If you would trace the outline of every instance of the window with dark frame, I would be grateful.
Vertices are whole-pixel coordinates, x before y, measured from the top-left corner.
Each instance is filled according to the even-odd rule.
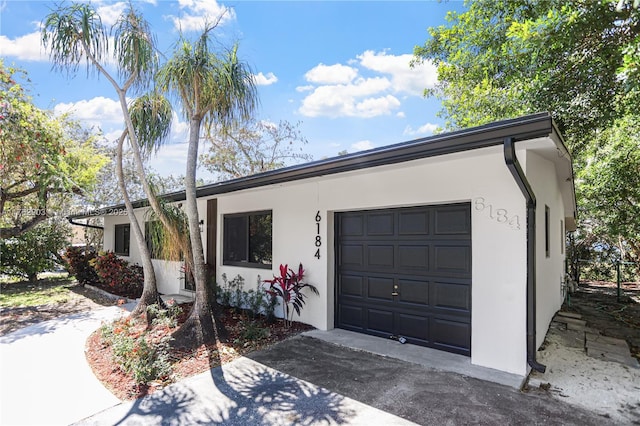
[[[129,256],[130,252],[130,224],[119,224],[114,227],[115,236],[114,249],[114,253],[121,256]]]
[[[547,258],[550,257],[550,211],[549,207],[545,205],[545,254]]]
[[[236,214],[228,214],[223,216],[223,264],[228,265],[270,269],[272,265],[272,211],[261,211]]]

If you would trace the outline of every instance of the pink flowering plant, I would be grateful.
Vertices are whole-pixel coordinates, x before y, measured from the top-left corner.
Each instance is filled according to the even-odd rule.
[[[283,317],[286,325],[288,328],[291,324],[294,310],[299,316],[301,310],[304,305],[306,296],[302,291],[305,287],[318,296],[319,292],[314,285],[304,282],[305,271],[300,263],[297,273],[286,265],[280,264],[280,275],[270,280],[265,280],[264,283],[270,285],[265,291],[273,297],[279,297],[283,302]]]

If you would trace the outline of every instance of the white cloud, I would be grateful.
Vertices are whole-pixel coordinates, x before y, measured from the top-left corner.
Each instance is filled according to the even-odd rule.
[[[304,86],[300,86],[296,87],[296,91],[298,92],[302,92],[311,91],[316,87],[312,85],[306,85]]]
[[[299,110],[303,115],[313,117],[321,116],[336,117],[342,116],[357,117],[371,117],[390,114],[392,110],[400,106],[400,102],[394,96],[382,94],[391,85],[387,79],[377,77],[368,79],[358,79],[354,84],[319,86],[305,98]],[[371,96],[379,93],[383,96]]]
[[[258,73],[253,75],[255,82],[255,84],[259,86],[265,86],[273,84],[277,82],[278,80],[277,76],[276,76],[271,72],[270,72],[265,75],[261,72]]]
[[[435,130],[439,128],[439,125],[431,123],[427,123],[414,130],[411,126],[407,126],[403,132],[404,135],[411,135],[409,136],[418,135],[428,135],[433,134]]]
[[[321,63],[305,73],[304,78],[311,84],[297,87],[297,92],[309,92],[304,98],[298,112],[305,116],[312,117],[324,116],[329,117],[363,117],[367,118],[390,114],[399,109],[402,104],[399,98],[404,99],[413,96],[422,96],[424,89],[435,85],[437,78],[436,68],[428,62],[411,68],[409,64],[413,56],[409,54],[393,55],[383,52],[366,51],[354,59],[347,61],[348,65],[339,64],[325,65]],[[406,117],[401,110],[395,114],[401,118]]]
[[[126,2],[119,2],[113,4],[101,6],[97,7],[96,11],[100,17],[103,24],[107,26],[111,26],[116,23],[118,19],[123,12],[128,6]]]
[[[69,103],[60,103],[54,106],[54,112],[56,115],[69,114],[75,118],[90,126],[97,126],[103,129],[105,132],[110,131],[113,125],[120,125],[123,123],[122,112],[119,101],[103,97],[94,97],[96,98]]]
[[[206,24],[213,24],[220,18],[219,25],[235,20],[236,16],[234,10],[220,4],[215,0],[179,0],[179,7],[184,13],[180,16],[169,16],[168,18],[173,21],[175,29],[181,30],[186,32],[191,31],[201,31]]]
[[[412,68],[409,64],[413,57],[411,54],[396,55],[389,55],[385,52],[380,52],[366,51],[361,55],[357,56],[361,65],[367,69],[384,74],[390,75],[393,89],[396,92],[402,92],[417,96],[421,96],[425,88],[432,88],[437,82],[437,69],[432,63],[427,61]]]
[[[322,84],[349,84],[358,74],[358,70],[354,68],[340,64],[330,65],[330,66],[320,63],[320,64],[308,71],[305,75],[305,79],[311,83]]]
[[[368,140],[364,140],[355,143],[351,145],[351,149],[355,151],[362,151],[372,149],[374,148],[374,145]]]
[[[13,39],[0,35],[0,54],[4,57],[14,57],[21,60],[32,61],[48,61],[48,56],[44,48],[41,44],[41,36],[40,32],[33,32]]]
[[[396,112],[396,117],[401,118],[406,118],[406,116],[405,112],[401,111],[400,110],[397,114]]]

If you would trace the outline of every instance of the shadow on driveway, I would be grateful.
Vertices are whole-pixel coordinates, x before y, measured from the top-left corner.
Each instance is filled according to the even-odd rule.
[[[85,420],[78,424],[91,425],[111,424],[116,425],[143,424],[182,425],[199,425],[222,424],[229,425],[318,424],[345,424],[358,415],[358,404],[327,390],[271,369],[245,358],[240,358],[224,366],[185,380],[146,397],[130,403],[125,403]]]

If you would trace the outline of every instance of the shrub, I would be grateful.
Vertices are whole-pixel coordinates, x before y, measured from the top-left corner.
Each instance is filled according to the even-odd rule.
[[[244,283],[244,278],[238,274],[236,277],[229,281],[225,273],[222,274],[223,286],[217,286],[217,299],[222,306],[234,307],[241,310],[244,306],[245,292],[243,291]]]
[[[301,292],[306,287],[315,294],[319,294],[317,288],[313,285],[303,282],[305,270],[300,262],[297,273],[295,272],[286,265],[280,265],[280,276],[276,276],[271,280],[265,280],[265,283],[270,285],[267,292],[275,297],[280,297],[283,302],[283,316],[285,321],[285,325],[290,326],[291,324],[294,310],[299,315],[302,308],[305,302],[305,294]]]
[[[136,298],[140,297],[142,293],[144,282],[144,277],[142,267],[135,265],[131,265],[126,261],[120,258],[112,252],[101,253],[89,263],[94,267],[99,278],[99,287],[109,292],[123,297]]]
[[[68,243],[69,231],[67,226],[56,221],[49,221],[40,224],[29,230],[15,237],[0,239],[0,274],[24,277],[33,282],[37,280],[37,274],[43,272],[54,269],[59,262],[59,255]]]
[[[96,258],[96,253],[92,249],[84,247],[74,247],[72,246],[67,248],[63,256],[63,258],[67,265],[67,269],[70,274],[75,276],[79,284],[83,285],[92,284],[99,284],[99,278],[94,268],[91,264],[91,261]]]
[[[172,299],[166,302],[167,307],[165,310],[157,304],[154,304],[147,306],[147,316],[151,321],[152,325],[157,326],[163,325],[169,328],[177,327],[177,321],[178,317],[182,312],[182,308],[176,304],[174,300]]]
[[[242,330],[240,334],[240,340],[245,342],[258,341],[266,338],[270,335],[269,329],[262,326],[257,322],[254,321],[242,322]]]
[[[128,318],[105,325],[101,328],[101,335],[104,342],[112,347],[114,359],[123,371],[132,375],[137,384],[147,384],[154,380],[168,376],[171,372],[171,366],[169,360],[169,343],[170,337],[164,336],[158,339],[152,339],[146,331],[135,333],[132,319]]]

